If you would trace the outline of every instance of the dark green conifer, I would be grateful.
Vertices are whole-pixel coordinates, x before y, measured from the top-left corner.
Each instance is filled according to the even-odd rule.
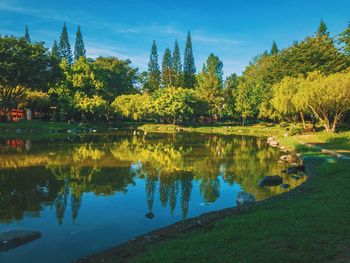
[[[25,30],[25,34],[24,35],[25,39],[29,42],[31,42],[30,36],[29,32],[28,25],[26,25]]]
[[[156,43],[154,40],[152,46],[151,50],[150,59],[148,63],[148,75],[149,73],[147,87],[149,91],[153,91],[157,90],[160,86],[160,75],[161,75],[159,67],[157,49]]]
[[[273,41],[272,47],[270,53],[270,55],[274,55],[278,54],[279,50],[277,45],[275,41]]]
[[[162,65],[162,73],[161,77],[162,85],[163,87],[167,87],[171,86],[172,78],[172,67],[173,69],[172,62],[172,57],[171,50],[168,48],[166,48],[163,58]]]
[[[62,59],[66,59],[68,64],[70,65],[71,64],[73,59],[72,58],[71,46],[70,46],[68,34],[66,24],[64,23],[62,31],[58,48],[59,57]]]
[[[182,85],[182,66],[181,61],[179,45],[176,39],[173,54],[173,60],[172,67],[173,65],[172,74],[172,86],[177,87],[183,86]]]
[[[74,60],[77,61],[80,57],[84,57],[86,56],[86,52],[84,43],[81,31],[80,26],[78,26],[77,33],[76,32],[76,37],[74,53]]]
[[[196,70],[193,53],[192,49],[192,45],[190,32],[188,32],[187,37],[185,49],[184,58],[183,76],[184,78],[184,87],[187,88],[193,88],[195,85],[195,76]]]

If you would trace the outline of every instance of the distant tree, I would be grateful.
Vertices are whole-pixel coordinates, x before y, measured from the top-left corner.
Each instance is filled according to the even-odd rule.
[[[199,103],[194,90],[192,90],[181,88],[168,87],[160,90],[157,93],[154,102],[155,113],[166,122],[175,124],[182,123],[187,120],[191,118],[196,112],[196,108]]]
[[[315,115],[315,117],[324,125],[326,132],[332,133],[336,132],[337,125],[344,116],[347,111],[349,111],[350,105],[350,73],[348,69],[347,71],[336,73],[326,76],[318,72],[309,73],[306,79],[299,84],[299,88],[296,96],[296,100],[299,105],[303,106]]]
[[[174,48],[173,53],[172,74],[172,86],[177,87],[183,86],[182,85],[182,66],[181,61],[179,45],[176,39]]]
[[[53,46],[49,55],[49,66],[50,64],[49,71],[48,86],[52,87],[54,85],[58,84],[60,80],[62,80],[64,76],[60,66],[60,61],[58,47],[57,42],[55,39]]]
[[[223,106],[223,99],[222,95],[223,87],[223,64],[221,60],[216,56],[212,53],[208,58],[206,62],[203,66],[202,72],[198,74],[197,81],[198,84],[196,88],[199,96],[205,101],[209,104],[210,111],[210,115],[216,119],[218,118]]]
[[[6,114],[9,109],[17,107],[19,103],[29,89],[36,90],[44,90],[47,86],[46,82],[49,65],[47,50],[43,45],[43,43],[30,43],[24,38],[16,38],[11,36],[0,37],[0,57],[2,58],[0,61],[0,107]]]
[[[156,42],[154,40],[152,46],[151,50],[150,59],[148,63],[148,71],[149,75],[148,78],[147,89],[150,91],[154,91],[160,88],[160,81],[161,73],[159,68],[158,57]]]
[[[324,36],[329,37],[329,34],[327,26],[323,20],[323,18],[320,22],[318,29],[316,33],[317,36]]]
[[[84,57],[86,56],[86,52],[84,43],[81,31],[80,26],[78,26],[77,33],[76,32],[76,37],[74,53],[74,60],[77,61],[80,57]]]
[[[168,48],[166,48],[163,58],[162,65],[162,71],[161,76],[162,86],[164,87],[168,87],[171,85],[172,77],[173,62],[172,59],[171,50]]]
[[[123,95],[119,96],[112,102],[111,106],[114,111],[118,114],[126,118],[133,119],[131,120],[137,121],[144,120],[151,116],[152,112],[152,101],[151,103],[152,97],[148,94],[131,94],[127,95]]]
[[[348,27],[339,35],[338,39],[339,43],[343,45],[342,49],[347,56],[350,56],[350,23],[349,21]]]
[[[246,79],[242,78],[239,84],[236,100],[235,109],[241,115],[242,119],[242,125],[244,126],[247,118],[256,116],[258,113],[260,98],[260,94],[259,87],[255,85],[255,83],[250,79]]]
[[[196,78],[195,77],[196,70],[194,58],[192,48],[192,44],[190,32],[188,32],[187,37],[185,49],[184,58],[183,74],[184,80],[183,86],[186,88],[193,88],[195,85]]]
[[[279,50],[275,41],[273,41],[272,48],[271,47],[270,55],[274,55],[278,54]]]
[[[224,100],[225,102],[223,107],[224,109],[223,115],[227,117],[235,117],[235,101],[237,96],[239,81],[238,76],[234,73],[232,74],[226,78],[224,86],[223,93]]]
[[[25,27],[25,32],[24,36],[27,41],[30,42],[31,42],[29,31],[28,26],[27,24]]]
[[[72,57],[71,46],[70,46],[68,34],[66,24],[64,23],[62,30],[61,37],[60,35],[60,40],[58,48],[59,59],[66,59],[69,66],[70,65],[71,65],[73,60]]]

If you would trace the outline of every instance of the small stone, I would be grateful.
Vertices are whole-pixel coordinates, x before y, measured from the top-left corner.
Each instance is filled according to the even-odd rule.
[[[288,184],[281,184],[280,187],[282,187],[283,189],[287,189],[291,186]]]
[[[260,187],[269,186],[275,186],[279,185],[283,183],[283,178],[277,175],[276,175],[274,176],[266,176],[259,181],[259,185]]]
[[[237,193],[237,195],[236,199],[237,205],[242,205],[253,204],[255,202],[255,198],[252,194],[245,192],[241,191]]]

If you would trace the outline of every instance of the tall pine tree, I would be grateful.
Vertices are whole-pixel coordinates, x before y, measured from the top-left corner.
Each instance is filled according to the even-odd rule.
[[[147,87],[146,87],[148,91],[154,91],[160,88],[160,77],[161,73],[160,72],[158,60],[158,56],[156,43],[154,40],[152,46],[151,50],[150,59],[148,63],[148,78]]]
[[[172,73],[172,86],[177,87],[183,86],[182,85],[182,68],[179,45],[176,39],[173,54]]]
[[[74,53],[74,60],[77,61],[80,57],[84,57],[86,56],[86,52],[84,43],[81,31],[80,26],[78,26],[77,33],[76,32],[76,37]]]
[[[56,39],[53,44],[53,46],[51,52],[51,56],[54,57],[58,59],[59,57],[59,52],[58,47]]]
[[[347,56],[350,56],[350,23],[349,21],[348,27],[340,34],[338,39],[340,44],[343,44],[342,49]]]
[[[172,78],[172,57],[171,50],[168,48],[166,48],[163,58],[162,65],[162,73],[161,77],[162,85],[163,87],[167,87],[171,86]]]
[[[68,34],[66,24],[64,23],[62,31],[58,48],[59,57],[62,59],[66,59],[67,63],[70,65],[71,65],[73,59],[72,58],[71,46],[70,46]]]
[[[195,76],[196,70],[193,53],[192,49],[192,45],[190,32],[188,32],[187,37],[185,49],[184,58],[183,76],[184,78],[184,87],[187,88],[193,88],[195,85]]]
[[[278,54],[279,50],[275,41],[273,41],[272,48],[271,47],[270,55],[274,55]]]
[[[329,37],[329,34],[327,26],[323,20],[323,18],[320,22],[320,24],[318,29],[316,33],[317,36],[324,36]]]
[[[50,53],[50,57],[49,64],[50,62],[49,81],[49,86],[53,86],[60,81],[63,77],[63,75],[59,64],[61,59],[59,55],[58,44],[57,46],[57,41],[55,40],[52,48]]]
[[[29,31],[28,26],[27,24],[25,27],[25,32],[24,36],[27,41],[30,42],[31,42]]]

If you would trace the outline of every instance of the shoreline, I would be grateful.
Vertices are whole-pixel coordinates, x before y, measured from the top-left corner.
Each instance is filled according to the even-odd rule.
[[[228,217],[233,216],[243,215],[255,208],[263,205],[267,203],[275,202],[283,198],[287,198],[303,190],[311,181],[315,175],[313,166],[309,164],[305,166],[307,176],[307,180],[293,190],[284,193],[264,200],[254,202],[253,204],[238,205],[231,207],[219,210],[201,214],[201,215],[186,219],[164,227],[153,230],[130,239],[117,245],[86,256],[84,256],[73,262],[78,263],[98,263],[102,262],[106,263],[119,262],[127,262],[140,255],[159,243],[179,237],[186,234],[199,230],[207,230],[214,227],[216,223]],[[287,149],[290,154],[295,155],[299,154],[295,150]],[[298,159],[303,163],[301,156]],[[268,142],[267,147],[271,147]]]
[[[216,223],[231,216],[238,216],[246,214],[254,209],[269,203],[277,202],[281,199],[289,198],[305,190],[306,187],[309,186],[315,176],[314,169],[316,168],[311,164],[306,164],[308,179],[293,190],[264,200],[258,201],[253,204],[241,205],[227,208],[202,214],[198,216],[186,219],[164,227],[153,230],[130,239],[115,246],[80,258],[72,262],[77,263],[97,263],[128,262],[156,245],[168,240],[174,239],[193,232],[209,229],[215,227]]]

